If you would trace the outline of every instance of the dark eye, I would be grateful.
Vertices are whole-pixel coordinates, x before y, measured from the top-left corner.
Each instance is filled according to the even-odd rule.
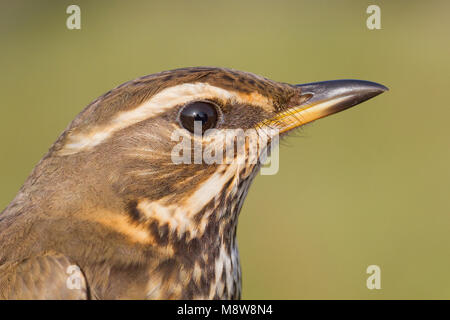
[[[187,104],[181,111],[180,116],[180,121],[183,127],[193,133],[194,133],[194,122],[197,121],[201,122],[202,133],[211,128],[215,127],[217,123],[218,119],[218,114],[217,109],[215,105],[211,103],[203,101],[198,101]]]

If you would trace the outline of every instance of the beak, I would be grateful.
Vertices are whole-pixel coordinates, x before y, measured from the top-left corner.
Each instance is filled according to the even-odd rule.
[[[388,88],[380,84],[368,81],[356,80],[335,80],[297,85],[295,86],[300,89],[301,94],[304,98],[300,105],[292,107],[277,114],[270,122],[278,127],[281,133],[288,131],[310,122],[347,109],[376,96],[388,90]]]

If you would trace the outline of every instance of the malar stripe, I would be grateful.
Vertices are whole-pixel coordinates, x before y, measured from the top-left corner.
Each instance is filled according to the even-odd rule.
[[[200,222],[196,222],[193,218],[195,214],[199,212],[211,201],[219,196],[226,185],[227,187],[230,180],[239,175],[239,168],[236,161],[228,165],[221,165],[227,168],[223,173],[220,168],[210,177],[197,188],[188,198],[182,199],[179,203],[166,205],[166,199],[161,199],[157,201],[142,200],[138,203],[137,208],[146,218],[158,221],[161,226],[167,224],[171,232],[176,232],[179,238],[188,231],[191,238],[203,234],[209,216],[212,212],[205,213]]]
[[[208,99],[218,99],[225,102],[230,100],[238,103],[256,105],[268,110],[272,109],[272,101],[268,98],[256,92],[250,93],[242,93],[235,91],[231,91],[204,83],[186,83],[165,89],[158,93],[142,104],[130,111],[126,111],[119,114],[108,124],[103,126],[98,126],[87,132],[74,133],[68,136],[65,146],[57,153],[61,156],[75,154],[79,152],[89,150],[105,141],[109,138],[116,132],[143,121],[157,116],[176,106],[195,100]]]

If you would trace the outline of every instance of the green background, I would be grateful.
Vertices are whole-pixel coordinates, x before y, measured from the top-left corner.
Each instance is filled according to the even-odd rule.
[[[4,207],[10,202],[33,167],[74,116],[92,100],[121,83],[140,76],[179,67],[205,65],[229,67],[256,73],[279,81],[297,83],[344,78],[364,79],[379,82],[389,87],[390,91],[359,106],[302,128],[282,142],[279,174],[272,176],[257,176],[241,213],[238,235],[243,271],[243,298],[306,299],[450,298],[450,169],[450,104],[450,1],[440,1],[111,1],[30,1],[0,1],[0,93],[0,208]],[[82,29],[70,31],[66,27],[66,6],[77,3],[81,8]],[[366,9],[369,4],[380,5],[382,30],[368,30]],[[381,290],[368,290],[366,268],[373,263],[381,267]]]

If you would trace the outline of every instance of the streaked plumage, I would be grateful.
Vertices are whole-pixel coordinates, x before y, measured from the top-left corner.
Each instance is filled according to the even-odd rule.
[[[219,105],[221,116],[217,129],[260,128],[269,125],[279,127],[282,132],[356,104],[384,91],[382,87],[366,83],[365,93],[334,103],[335,109],[298,113],[299,106],[322,104],[315,101],[314,88],[279,83],[248,73],[222,68],[199,67],[174,70],[143,77],[123,84],[100,97],[85,108],[66,129],[35,168],[13,201],[0,215],[0,299],[238,299],[241,295],[241,275],[236,238],[237,218],[252,180],[258,171],[259,164],[175,164],[171,159],[171,152],[176,142],[170,140],[172,132],[180,127],[178,115],[182,107],[192,101],[207,100]],[[79,290],[67,288],[68,266],[78,266],[82,273]],[[352,93],[363,91],[355,82],[350,82]]]

